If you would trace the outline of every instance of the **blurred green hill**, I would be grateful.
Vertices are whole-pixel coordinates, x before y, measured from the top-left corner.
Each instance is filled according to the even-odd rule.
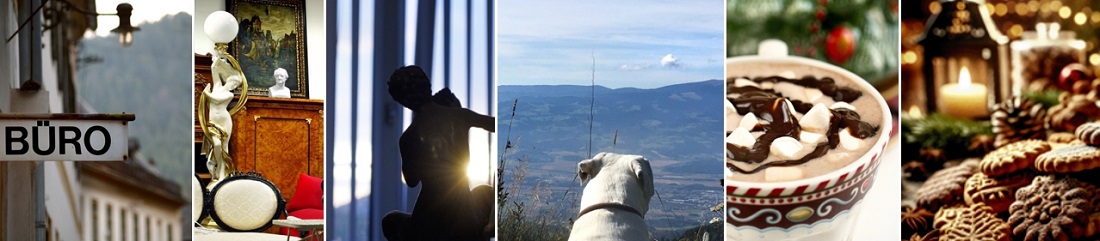
[[[129,134],[140,142],[143,155],[153,161],[162,176],[184,187],[191,174],[192,120],[191,79],[193,70],[192,59],[191,31],[192,15],[183,12],[172,15],[167,15],[158,21],[139,25],[142,30],[134,32],[133,43],[130,47],[121,47],[116,34],[103,37],[84,38],[78,47],[77,94],[97,111],[103,113],[134,113],[136,118],[129,128]]]

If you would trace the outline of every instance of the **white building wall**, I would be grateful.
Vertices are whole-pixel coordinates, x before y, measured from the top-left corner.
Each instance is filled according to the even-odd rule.
[[[145,200],[101,189],[94,186],[86,186],[83,190],[84,198],[89,200],[81,203],[89,204],[93,202],[110,205],[112,210],[108,212],[101,206],[92,207],[100,214],[92,223],[84,223],[88,227],[96,227],[100,234],[93,240],[132,241],[167,241],[180,240],[178,231],[169,232],[169,230],[178,230],[181,225],[178,216],[180,209],[167,207],[162,204],[145,203]],[[110,228],[105,224],[111,223]]]
[[[19,39],[15,38],[8,42],[0,42],[0,112],[10,112],[10,91],[8,91],[18,77],[18,53]],[[11,4],[0,4],[0,31],[4,33],[14,33],[17,28],[16,11]]]
[[[80,208],[82,217],[82,240],[89,241],[93,240],[92,235],[94,227],[88,225],[93,223],[92,214],[94,210],[91,208],[92,204],[92,199],[83,195],[81,198],[81,204]]]
[[[111,225],[110,226],[110,230],[111,236],[110,234],[111,241],[121,241],[121,237],[122,233],[121,226],[122,221],[121,217],[121,211],[125,208],[120,201],[119,203],[113,203],[112,208],[110,211],[111,215],[109,216]]]
[[[45,182],[45,205],[52,224],[52,229],[47,232],[59,231],[58,233],[60,240],[77,240],[81,238],[81,231],[83,227],[79,224],[81,219],[80,210],[81,202],[79,194],[81,189],[79,182],[76,181],[76,170],[72,162],[43,162]]]
[[[63,103],[60,92],[58,91],[59,81],[58,65],[53,58],[52,48],[46,47],[48,48],[42,48],[41,54],[42,58],[42,89],[39,91],[45,91],[48,93],[49,109],[48,113],[59,113],[63,112]],[[51,34],[42,34],[42,43],[47,46],[51,45],[53,40]]]
[[[107,233],[106,232],[106,224],[107,220],[106,217],[107,203],[103,199],[97,198],[93,198],[94,206],[93,204],[94,211],[96,214],[95,223],[90,224],[86,224],[86,225],[95,229],[94,233],[93,240],[106,240]]]
[[[136,237],[135,238],[136,233],[135,220],[135,210],[128,210],[128,212],[122,217],[124,222],[127,229],[122,231],[126,232],[124,233],[125,241],[134,241]]]
[[[138,240],[143,241],[147,241],[149,240],[148,235],[149,231],[148,222],[148,215],[143,212],[137,212],[137,216],[139,224],[136,226],[138,230]]]

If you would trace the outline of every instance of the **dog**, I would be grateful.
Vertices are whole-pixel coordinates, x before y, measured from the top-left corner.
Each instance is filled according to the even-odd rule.
[[[648,160],[641,156],[610,153],[600,153],[591,158],[578,163],[578,175],[584,188],[582,194],[579,214],[571,230],[569,240],[652,240],[648,227],[644,219],[651,198],[654,194],[653,173]]]

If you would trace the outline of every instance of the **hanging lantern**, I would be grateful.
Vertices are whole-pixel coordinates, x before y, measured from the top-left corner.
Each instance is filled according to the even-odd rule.
[[[111,30],[111,32],[117,33],[119,38],[119,43],[124,47],[129,47],[133,42],[133,32],[140,30],[140,28],[132,26],[130,17],[131,18],[133,10],[132,4],[127,3],[122,3],[116,6],[117,15],[119,18],[119,26],[116,28]]]
[[[1008,38],[996,28],[982,0],[948,0],[939,2],[942,7],[939,13],[932,15],[923,34],[918,42],[923,48],[923,69],[926,101],[924,105],[929,113],[938,112],[962,118],[983,118],[988,116],[988,110],[1001,101],[1008,98],[1011,91],[1008,72]],[[977,94],[984,98],[976,98]]]

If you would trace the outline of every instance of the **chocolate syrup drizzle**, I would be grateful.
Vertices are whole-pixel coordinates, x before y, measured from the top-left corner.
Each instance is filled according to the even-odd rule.
[[[726,147],[735,158],[726,158],[735,161],[754,164],[763,162],[769,156],[771,143],[779,137],[788,136],[800,139],[801,127],[794,115],[790,113],[787,100],[797,112],[806,114],[815,104],[786,98],[776,91],[750,86],[735,87],[727,84],[727,93],[740,93],[736,98],[728,98],[740,115],[744,116],[751,112],[760,119],[768,122],[768,124],[759,124],[749,131],[764,131],[764,134],[759,137],[751,149],[726,143]],[[743,174],[752,174],[771,167],[799,165],[827,154],[829,149],[835,149],[839,142],[839,131],[847,127],[855,138],[864,139],[875,135],[880,128],[860,120],[859,114],[849,109],[829,109],[832,115],[826,135],[828,141],[818,144],[813,151],[799,159],[768,162],[748,171],[727,162],[727,168]],[[836,101],[851,103],[861,97],[862,92],[853,88],[837,86],[832,78],[827,77],[819,79],[809,76],[798,79],[789,79],[777,76],[756,78],[750,79],[757,83],[770,82],[774,83],[786,82],[808,88],[815,88]],[[737,78],[729,78],[726,83],[732,83]]]

